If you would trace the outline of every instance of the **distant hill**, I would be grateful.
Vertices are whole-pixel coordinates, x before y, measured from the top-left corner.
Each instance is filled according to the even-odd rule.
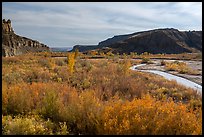
[[[66,52],[72,50],[72,47],[50,47],[50,51],[55,52]]]
[[[38,40],[34,40],[24,37],[20,36],[16,34],[15,33],[11,25],[11,22],[8,18],[7,22],[4,18],[2,21],[2,56],[8,57],[9,56],[19,55],[22,54],[30,52],[37,52],[48,51],[50,50],[48,46],[37,41]]]
[[[115,36],[106,40],[99,42],[99,44],[92,47],[90,46],[81,46],[77,45],[72,49],[78,48],[80,52],[82,52],[90,50],[96,50],[94,49],[101,50],[105,48],[103,47],[109,48],[114,53],[121,53],[119,54],[125,53],[129,54],[131,52],[135,52],[139,53],[148,52],[154,54],[160,53],[175,54],[186,52],[188,53],[197,52],[202,52],[202,31],[180,31],[176,29],[172,28],[166,28],[164,29],[158,29],[139,32],[134,33],[130,34],[122,35]]]
[[[79,49],[80,53],[81,52],[92,50],[100,48],[97,46],[99,45],[75,45],[71,51],[75,51],[75,49]]]

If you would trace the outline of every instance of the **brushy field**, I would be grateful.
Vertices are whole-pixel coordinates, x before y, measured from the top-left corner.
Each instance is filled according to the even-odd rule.
[[[52,58],[47,54],[30,54],[13,57],[3,57],[2,62],[2,134],[54,134],[59,135],[70,134],[70,135],[77,134],[116,134],[169,135],[182,134],[186,135],[197,134],[202,134],[202,97],[193,90],[177,84],[175,81],[169,81],[161,77],[152,74],[134,71],[128,69],[131,65],[139,63],[128,59],[120,60],[116,57],[105,60],[100,60],[81,59],[75,55],[70,55],[66,58]]]
[[[170,63],[164,61],[160,63],[164,65],[165,65],[165,69],[168,71],[177,71],[178,73],[185,74],[195,75],[199,75],[199,71],[194,70],[187,66],[188,65],[184,62],[175,61]]]

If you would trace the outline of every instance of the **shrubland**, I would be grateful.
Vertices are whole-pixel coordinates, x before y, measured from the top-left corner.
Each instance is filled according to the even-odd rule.
[[[165,65],[165,69],[169,71],[177,71],[179,73],[183,74],[198,75],[199,73],[198,71],[194,70],[189,67],[188,66],[185,62],[173,61],[175,62],[167,62],[163,61],[162,60],[161,65]]]
[[[140,54],[136,52],[130,52],[129,54],[123,53],[125,54],[120,54],[118,53],[114,54],[110,51],[106,52],[93,50],[94,51],[89,51],[85,53],[79,52],[78,53],[82,59],[87,58],[85,59],[98,58],[113,58],[117,56],[120,58],[124,58],[124,56],[129,57],[127,58],[138,59],[148,58],[151,59],[174,59],[191,60],[202,60],[202,53],[190,53],[172,54],[163,54],[165,53],[152,54],[147,52],[141,53]],[[37,53],[34,53],[35,56],[55,57],[67,57],[67,52],[41,52]]]
[[[2,134],[95,134],[142,134],[146,135],[153,134],[171,135],[180,134],[202,134],[202,96],[192,89],[179,85],[174,81],[169,81],[159,76],[148,73],[133,71],[128,68],[132,65],[139,63],[131,60],[126,56],[122,60],[117,57],[110,54],[111,58],[103,59],[82,59],[73,55],[63,58],[54,58],[49,55],[51,53],[42,53],[40,54],[30,54],[12,57],[3,57],[2,62]],[[76,55],[80,56],[81,52]]]

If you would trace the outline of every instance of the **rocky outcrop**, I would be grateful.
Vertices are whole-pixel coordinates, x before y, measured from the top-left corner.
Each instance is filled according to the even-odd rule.
[[[146,31],[139,32],[130,34],[122,35],[115,36],[106,40],[99,42],[98,46],[95,46],[94,49],[98,49],[100,51],[103,47],[107,47],[111,48],[113,53],[121,53],[119,54],[125,53],[129,54],[131,52],[135,52],[139,53],[148,52],[154,54],[161,53],[174,54],[186,52],[188,53],[197,52],[202,52],[202,31],[180,31],[176,29],[172,28],[166,28],[164,29],[158,29]],[[82,47],[79,47],[79,51],[84,51],[85,47],[81,48]]]
[[[99,48],[98,45],[75,45],[71,51],[69,52],[75,51],[77,49],[81,52],[83,52],[91,50],[98,49]]]
[[[30,39],[25,37],[20,36],[15,34],[13,29],[11,25],[11,21],[9,20],[6,21],[4,18],[2,21],[2,56],[8,57],[9,56],[19,55],[22,54],[30,52],[36,52],[49,51],[49,47],[46,45],[39,42],[35,40]]]

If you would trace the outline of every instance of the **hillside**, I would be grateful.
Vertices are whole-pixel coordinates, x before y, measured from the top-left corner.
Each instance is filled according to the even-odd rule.
[[[92,48],[87,48],[84,46],[78,46],[79,51],[83,52],[89,50],[97,49],[98,50],[102,49],[104,47],[109,47],[113,53],[121,53],[119,54],[126,53],[135,52],[139,53],[148,52],[154,54],[160,53],[175,54],[186,52],[188,53],[201,52],[202,52],[202,31],[180,31],[176,29],[170,28],[167,28],[163,29],[158,29],[146,31],[138,32],[130,34],[122,35],[115,36],[106,40],[102,41],[96,46]],[[73,49],[77,48],[75,46]]]
[[[75,51],[75,49],[79,49],[80,52],[87,51],[91,50],[98,49],[98,45],[75,45],[71,51]]]
[[[6,21],[4,18],[2,21],[2,56],[7,56],[5,57],[11,56],[23,54],[30,52],[34,52],[49,51],[49,47],[46,45],[39,42],[35,40],[30,39],[25,37],[20,36],[16,34],[15,33],[11,25],[11,21],[10,20]]]

